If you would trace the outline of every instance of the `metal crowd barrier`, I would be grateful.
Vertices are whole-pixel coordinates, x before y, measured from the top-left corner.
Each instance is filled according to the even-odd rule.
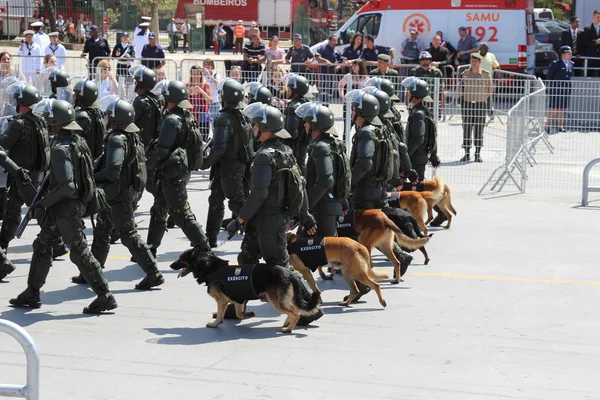
[[[589,177],[591,169],[596,165],[600,163],[600,158],[595,158],[588,163],[585,167],[583,173],[582,199],[582,206],[587,206],[589,202],[588,201],[588,197],[590,192],[600,192],[600,186],[593,187],[589,185]]]
[[[590,73],[593,71],[600,76],[600,57],[595,57],[581,56],[579,60],[583,60],[583,67],[579,68],[579,69],[583,70],[583,77],[588,77],[588,73]],[[595,64],[594,68],[590,65],[590,61],[592,62],[591,64]]]
[[[42,90],[46,77],[41,76],[41,74],[46,67],[42,64],[45,56],[26,56],[12,55],[13,66],[18,76]],[[83,75],[88,75],[88,59],[81,57],[71,57],[57,57],[58,66],[63,68],[70,76]],[[32,69],[23,65],[24,61],[28,63],[32,60],[37,61],[37,65],[39,68]]]
[[[0,319],[0,332],[6,333],[16,339],[24,350],[27,361],[27,376],[26,385],[20,385],[0,384],[0,396],[24,398],[28,400],[40,400],[39,375],[40,365],[38,352],[34,342],[30,335],[20,326],[10,321]]]

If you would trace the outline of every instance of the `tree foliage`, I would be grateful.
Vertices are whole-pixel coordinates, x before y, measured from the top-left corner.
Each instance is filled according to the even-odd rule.
[[[147,13],[152,17],[150,28],[151,31],[158,32],[159,11],[173,11],[177,8],[178,0],[132,0],[132,4],[138,8],[142,14]]]
[[[109,29],[111,28],[113,24],[115,24],[120,17],[121,15],[120,11],[112,8],[107,8],[106,11],[109,21]]]

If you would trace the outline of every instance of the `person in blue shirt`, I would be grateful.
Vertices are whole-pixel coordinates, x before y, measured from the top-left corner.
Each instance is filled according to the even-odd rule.
[[[342,59],[346,64],[351,65],[353,61],[362,58],[363,49],[363,35],[359,32],[353,35],[350,41],[349,46],[344,49],[341,56]]]
[[[395,50],[390,47],[378,45],[375,45],[375,38],[371,35],[367,35],[364,39],[365,46],[363,50],[362,57],[365,61],[367,68],[368,72],[370,72],[377,67],[377,60],[379,54],[386,54],[390,56],[390,66],[393,66],[395,57]]]
[[[150,32],[148,36],[148,43],[143,48],[141,55],[142,59],[141,64],[155,71],[159,70],[166,64],[164,51],[161,46],[157,44],[156,34],[154,32]]]
[[[339,53],[336,49],[337,41],[337,36],[333,35],[330,35],[327,43],[319,47],[315,56],[316,60],[323,65],[320,68],[321,76],[319,80],[321,83],[321,94],[323,98],[323,101],[327,101],[328,97],[333,95],[333,92],[339,80],[334,75],[336,71],[334,64],[341,62],[341,57]]]
[[[572,49],[568,46],[562,46],[559,50],[560,58],[552,62],[548,68],[547,77],[547,84],[549,99],[549,108],[546,123],[546,131],[551,134],[557,132],[552,130],[556,128],[558,132],[566,132],[563,124],[565,109],[569,109],[569,103],[571,92],[571,77],[573,76],[574,64],[571,60],[572,56]]]

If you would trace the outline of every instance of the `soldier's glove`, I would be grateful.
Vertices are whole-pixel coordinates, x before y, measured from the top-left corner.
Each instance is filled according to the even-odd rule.
[[[434,168],[438,168],[441,164],[441,162],[438,156],[436,155],[431,155],[430,157],[430,161],[433,167]]]
[[[30,209],[31,217],[39,221],[42,219],[45,213],[45,209],[41,206],[39,202],[34,204],[30,207]]]
[[[238,231],[242,231],[242,225],[237,219],[234,219],[230,222],[229,223],[226,228],[229,234],[227,240],[231,240],[233,237]]]
[[[19,175],[19,179],[20,178],[23,185],[26,185],[30,183],[31,181],[30,175],[29,171],[23,168],[22,168],[18,170]]]
[[[343,199],[342,201],[341,199],[342,211],[346,211],[350,208],[349,204],[348,199]]]
[[[416,183],[419,179],[419,177],[417,173],[414,169],[412,169],[408,171],[407,176],[410,182],[412,183]]]
[[[316,233],[317,225],[315,220],[313,216],[312,215],[307,213],[307,214],[303,216],[302,221],[302,228],[304,232],[310,236],[312,236]]]

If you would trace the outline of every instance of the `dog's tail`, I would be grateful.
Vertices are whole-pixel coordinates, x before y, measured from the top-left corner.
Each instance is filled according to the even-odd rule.
[[[367,274],[371,279],[376,281],[388,279],[389,277],[388,275],[384,274],[380,274],[376,273],[373,269],[369,268],[367,271]]]
[[[449,211],[450,211],[455,215],[457,215],[457,213],[453,206],[451,202],[451,193],[450,188],[446,185],[444,185],[444,197],[446,200],[446,205]]]
[[[422,238],[426,236],[421,232],[421,231],[416,220],[412,215],[413,214],[409,214],[408,217],[413,228],[417,237]]]
[[[429,237],[425,237],[416,239],[411,238],[407,236],[386,216],[385,224],[386,228],[391,229],[394,233],[399,245],[411,250],[418,249],[424,246],[429,241]]]
[[[302,316],[309,316],[314,314],[318,312],[319,308],[320,300],[320,293],[315,291],[311,295],[308,301],[305,300],[302,295],[302,291],[300,279],[298,275],[292,272],[291,282],[293,289],[293,302],[296,307],[299,311]]]

